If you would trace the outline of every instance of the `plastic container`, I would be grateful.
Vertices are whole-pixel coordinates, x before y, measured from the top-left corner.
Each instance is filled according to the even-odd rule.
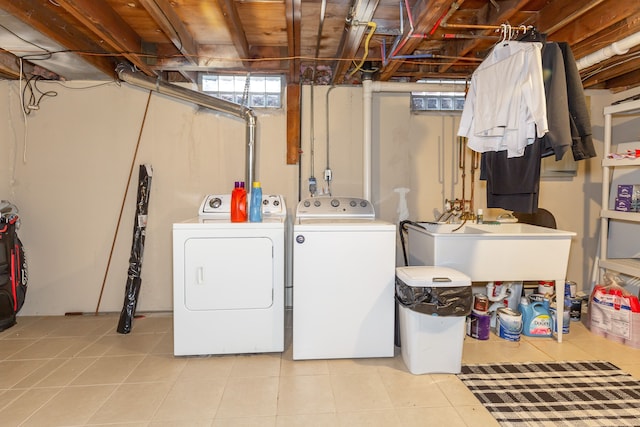
[[[231,222],[247,222],[247,195],[245,187],[244,182],[236,181],[232,192],[231,201]]]
[[[253,182],[252,188],[250,196],[249,213],[249,222],[262,222],[262,190],[260,182]]]
[[[401,352],[404,363],[412,374],[439,373],[457,373],[461,371],[463,343],[466,331],[465,323],[466,317],[471,313],[473,298],[470,277],[448,267],[430,266],[396,267],[396,296],[399,308],[400,340],[402,344]]]

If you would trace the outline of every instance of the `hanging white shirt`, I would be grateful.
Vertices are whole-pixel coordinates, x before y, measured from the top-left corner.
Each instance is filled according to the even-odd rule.
[[[548,132],[546,104],[542,71],[541,44],[525,42],[509,41],[495,46],[492,51],[473,74],[469,91],[465,103],[458,132],[459,136],[467,137],[469,149],[480,152],[507,150],[508,157],[518,157],[523,155],[525,147]]]

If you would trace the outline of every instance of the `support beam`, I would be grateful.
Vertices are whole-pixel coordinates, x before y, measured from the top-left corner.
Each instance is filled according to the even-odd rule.
[[[56,0],[57,4],[79,21],[90,31],[99,37],[113,50],[127,59],[139,69],[146,74],[150,76],[155,75],[152,69],[140,54],[143,42],[137,33],[111,8],[107,2],[91,0]]]

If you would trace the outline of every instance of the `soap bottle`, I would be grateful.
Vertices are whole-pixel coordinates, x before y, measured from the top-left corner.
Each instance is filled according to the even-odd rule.
[[[244,183],[240,181],[236,181],[232,192],[231,205],[231,222],[247,222],[247,195]]]
[[[249,222],[262,222],[262,190],[260,182],[253,182],[253,184],[250,196],[250,202],[249,209],[250,207],[249,216]]]
[[[475,221],[479,224],[483,224],[484,222],[483,213],[483,209],[478,209],[477,211],[477,215],[476,217],[477,221]]]

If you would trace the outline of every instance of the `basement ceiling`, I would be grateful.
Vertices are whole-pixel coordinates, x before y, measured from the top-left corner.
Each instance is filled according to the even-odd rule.
[[[425,78],[468,78],[492,47],[504,37],[503,30],[509,25],[515,40],[525,31],[546,34],[546,40],[568,42],[578,60],[640,32],[640,1],[597,0],[223,0],[0,0],[0,78],[17,79],[20,75],[69,80],[114,80],[116,64],[124,62],[131,64],[147,75],[174,82],[185,81],[197,82],[199,73],[285,74],[288,83],[360,84],[363,70],[374,73],[375,80],[414,81]],[[617,91],[640,86],[640,46],[634,46],[625,51],[589,66],[580,66],[584,88],[601,88]]]

